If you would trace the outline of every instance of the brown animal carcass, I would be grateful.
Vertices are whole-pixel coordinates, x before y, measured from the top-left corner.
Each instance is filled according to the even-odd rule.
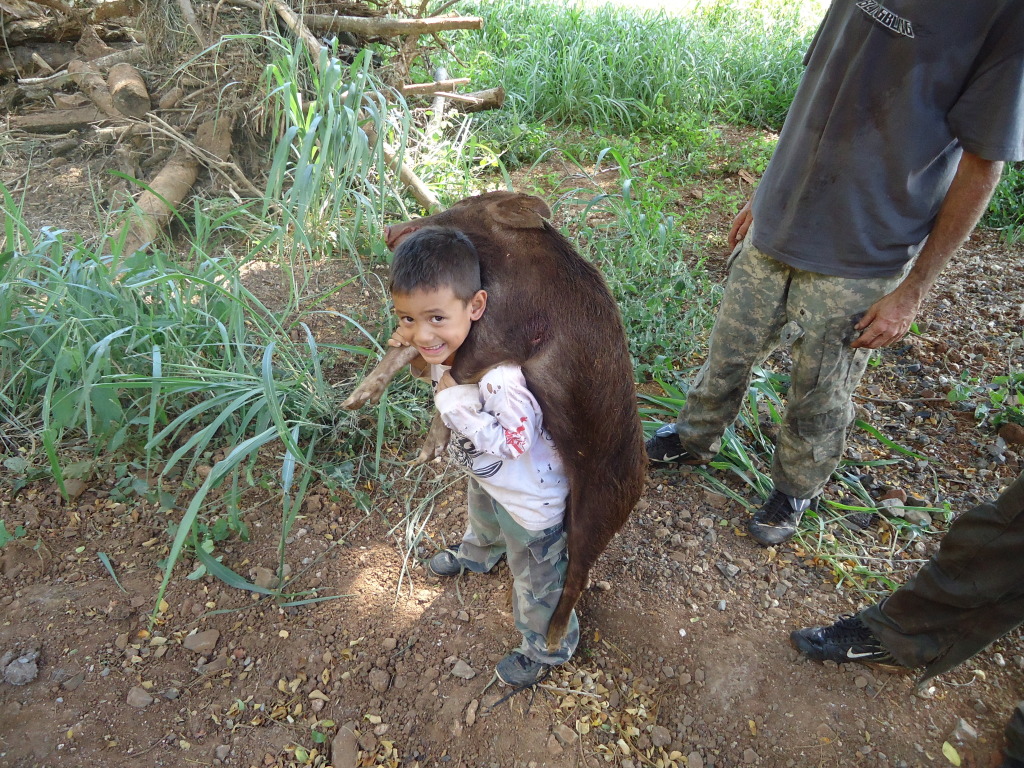
[[[457,353],[451,373],[458,383],[474,383],[492,366],[506,362],[521,365],[528,385],[542,408],[544,422],[564,462],[570,486],[565,518],[569,557],[565,587],[546,634],[549,647],[556,647],[566,631],[569,616],[587,582],[589,571],[636,504],[643,488],[646,461],[629,351],[619,310],[600,273],[547,221],[551,209],[538,197],[506,192],[491,192],[462,200],[444,212],[387,228],[387,245],[393,250],[405,236],[425,226],[451,227],[466,234],[479,252],[484,290],[488,292],[487,309]],[[380,364],[344,403],[346,409],[377,401],[392,376],[416,354],[412,347],[389,348]],[[420,460],[433,457],[445,439],[436,434],[440,419],[436,417]]]

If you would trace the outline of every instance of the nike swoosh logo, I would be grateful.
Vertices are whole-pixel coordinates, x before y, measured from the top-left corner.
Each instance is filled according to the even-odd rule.
[[[856,659],[876,655],[876,652],[872,651],[864,652],[856,652],[851,648],[849,648],[846,653],[846,657],[850,659]]]

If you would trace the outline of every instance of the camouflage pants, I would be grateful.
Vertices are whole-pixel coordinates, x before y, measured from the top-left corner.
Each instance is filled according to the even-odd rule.
[[[940,548],[911,580],[880,602],[859,613],[860,618],[898,661],[911,667],[925,667],[924,679],[940,674],[964,662],[1024,622],[1024,473],[993,501],[979,505],[961,514],[944,535]],[[1024,762],[1024,702],[1020,702],[1006,728],[1006,755]]]
[[[488,495],[474,479],[470,477],[468,492],[468,527],[458,551],[458,560],[468,570],[479,573],[490,571],[498,562],[502,555],[506,555],[513,580],[513,613],[515,625],[524,638],[519,651],[535,661],[555,665],[563,663],[571,657],[579,641],[579,625],[575,610],[571,615],[566,636],[556,653],[547,652],[545,637],[548,625],[562,592],[568,564],[567,536],[562,523],[539,531],[529,531],[517,523],[501,505]]]
[[[726,287],[710,339],[707,360],[695,378],[676,425],[683,446],[699,457],[710,459],[719,451],[724,430],[735,421],[748,389],[752,367],[760,364],[779,344],[792,342],[792,377],[785,416],[774,454],[772,477],[775,488],[793,497],[810,498],[820,493],[839,461],[845,446],[846,431],[854,415],[851,397],[865,370],[870,351],[851,348],[855,318],[898,285],[902,277],[854,279],[822,275],[792,268],[755,249],[750,233],[732,255]]]

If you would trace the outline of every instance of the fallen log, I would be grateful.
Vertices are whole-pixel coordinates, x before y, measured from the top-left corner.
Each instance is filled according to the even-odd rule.
[[[23,77],[27,75],[33,75],[46,70],[37,63],[36,57],[40,57],[51,72],[63,68],[73,59],[74,53],[68,45],[56,43],[36,43],[6,48],[0,45],[0,76],[9,77]]]
[[[400,90],[403,95],[426,95],[431,96],[440,91],[451,91],[453,88],[471,83],[470,78],[454,78],[428,83],[422,83],[410,84],[401,86]]]
[[[72,79],[82,92],[86,94],[101,111],[109,117],[122,117],[121,113],[115,108],[105,80],[90,63],[79,60],[75,60],[68,65],[68,72]]]
[[[346,32],[362,37],[392,37],[429,34],[445,31],[463,29],[482,29],[483,19],[479,17],[466,17],[460,16],[406,19],[326,15],[322,14],[302,14],[301,21],[309,28],[321,32]]]
[[[115,109],[124,115],[139,118],[144,117],[152,107],[148,91],[141,75],[135,67],[127,63],[119,63],[110,68],[107,79],[107,86]]]
[[[94,106],[88,106],[75,109],[53,110],[41,113],[14,116],[10,117],[10,129],[31,133],[65,133],[71,130],[81,130],[92,124],[106,119],[105,115]]]
[[[448,93],[443,95],[452,100],[454,108],[465,113],[475,112],[493,109],[498,109],[502,107],[505,99],[505,91],[502,85],[498,87],[465,94],[456,94]]]
[[[130,211],[120,231],[120,236],[125,238],[121,256],[128,256],[150,245],[167,224],[189,192],[197,179],[201,162],[183,147],[179,147],[143,193]],[[232,122],[230,116],[222,116],[217,120],[210,120],[200,125],[196,135],[196,145],[223,160],[230,152]]]
[[[86,27],[103,19],[93,17],[89,12],[58,16],[42,15],[22,19],[6,20],[3,31],[3,39],[10,46],[33,42],[61,42],[78,40]],[[108,28],[101,27],[97,29],[98,36],[106,42],[130,40],[129,33],[119,27],[113,25]]]

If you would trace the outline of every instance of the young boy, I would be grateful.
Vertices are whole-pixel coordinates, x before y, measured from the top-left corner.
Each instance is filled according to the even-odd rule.
[[[572,656],[579,639],[578,621],[574,611],[565,639],[554,654],[546,651],[545,632],[563,589],[568,560],[564,519],[568,483],[562,463],[544,426],[540,407],[529,390],[520,366],[503,364],[487,372],[478,384],[457,385],[448,371],[474,323],[486,310],[487,294],[482,288],[477,252],[466,236],[456,230],[433,227],[421,229],[401,242],[394,252],[390,288],[398,326],[388,345],[416,347],[421,356],[410,364],[414,376],[432,381],[436,407],[452,433],[447,449],[451,460],[469,473],[467,529],[460,546],[438,552],[428,563],[429,570],[439,576],[459,575],[463,569],[486,574],[506,555],[513,578],[513,610],[516,628],[523,634],[523,643],[496,665],[499,680],[516,688],[531,686],[545,678],[553,665],[564,663]]]

